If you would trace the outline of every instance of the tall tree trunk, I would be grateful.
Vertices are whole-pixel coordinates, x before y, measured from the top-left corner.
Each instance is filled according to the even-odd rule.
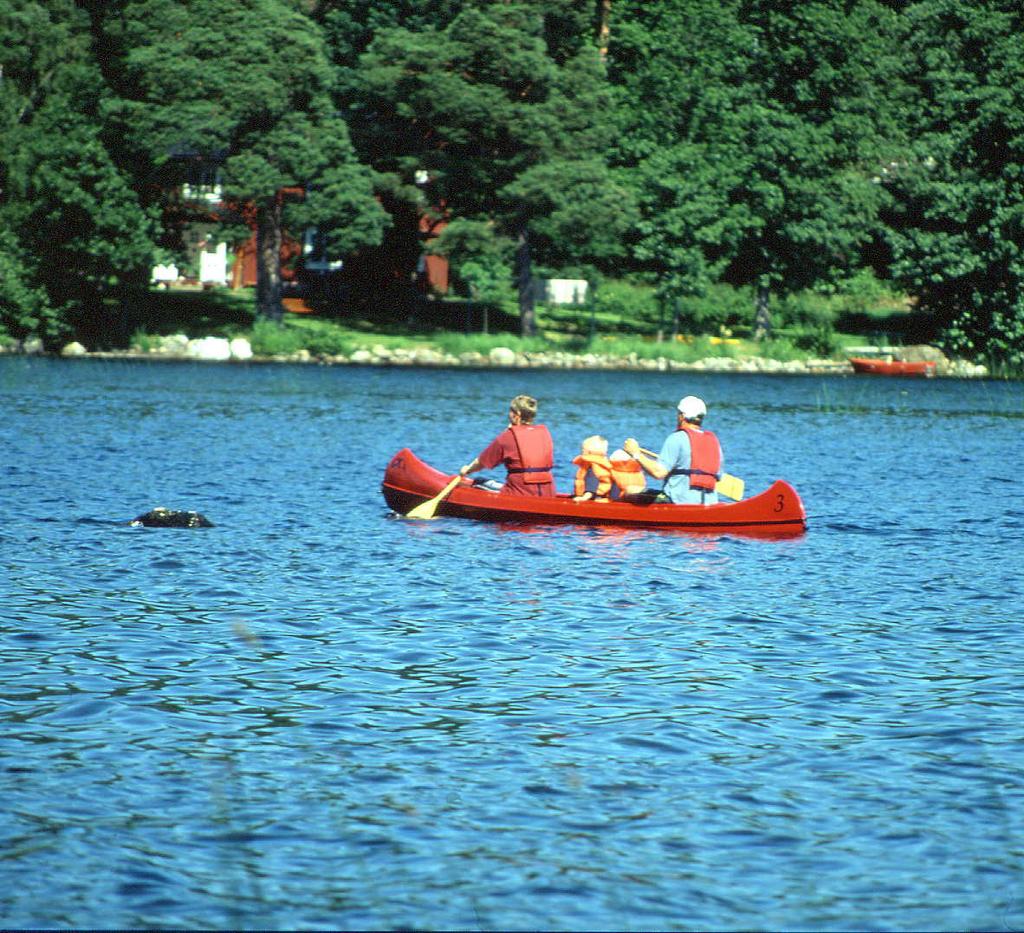
[[[598,39],[599,51],[601,60],[604,61],[607,56],[610,38],[610,26],[611,0],[599,0],[599,12],[600,18]]]
[[[283,317],[282,293],[280,269],[283,199],[277,195],[273,200],[261,204],[257,211],[257,290],[256,295],[258,316],[280,322]]]
[[[515,258],[515,272],[519,298],[519,306],[521,322],[521,336],[526,337],[532,337],[536,333],[534,294],[528,227],[523,226],[519,233]]]
[[[772,321],[769,303],[770,299],[770,289],[766,279],[762,278],[758,283],[755,294],[755,314],[754,339],[759,341],[770,337],[772,332]]]

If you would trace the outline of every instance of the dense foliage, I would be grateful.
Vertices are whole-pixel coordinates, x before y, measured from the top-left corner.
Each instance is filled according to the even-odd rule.
[[[810,0],[790,5],[767,0],[394,0],[108,0],[8,0],[0,10],[0,336],[115,343],[126,335],[117,308],[146,284],[155,258],[182,252],[182,211],[177,193],[198,165],[217,170],[227,199],[205,220],[259,239],[258,312],[266,319],[281,316],[281,241],[315,223],[349,270],[387,270],[353,290],[369,296],[387,277],[407,284],[424,249],[422,217],[448,222],[428,250],[449,257],[455,291],[475,301],[517,301],[524,335],[533,332],[533,277],[585,277],[595,285],[593,314],[617,314],[623,330],[744,327],[762,337],[797,320],[827,344],[832,315],[800,294],[841,295],[870,280],[904,291],[952,352],[1024,368],[1024,10],[1016,0]],[[630,295],[655,295],[640,308]]]
[[[147,282],[156,219],[143,208],[131,178],[116,163],[115,153],[104,139],[102,117],[103,83],[95,55],[90,18],[71,0],[52,0],[46,4],[16,0],[0,8],[0,48],[4,48],[0,100],[0,253],[0,323],[13,337],[37,336],[50,343],[75,331],[94,341],[113,334],[119,337],[115,296]]]
[[[910,89],[908,118],[915,132],[903,156],[890,163],[885,182],[896,198],[886,218],[886,235],[892,247],[891,275],[942,321],[949,348],[966,356],[987,355],[1018,370],[1024,368],[1024,41],[1024,6],[1014,0],[925,0],[909,9],[900,24],[907,53],[905,83]]]

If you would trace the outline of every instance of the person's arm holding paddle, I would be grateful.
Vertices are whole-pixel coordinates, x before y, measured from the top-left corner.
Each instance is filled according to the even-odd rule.
[[[628,437],[623,444],[623,449],[640,465],[642,469],[657,480],[663,480],[669,475],[669,469],[662,464],[656,457],[651,456],[643,451],[636,439]]]
[[[632,438],[624,442],[623,449],[652,477],[664,481],[663,493],[673,504],[715,504],[719,502],[716,484],[722,473],[723,456],[717,436],[702,427],[707,408],[703,400],[695,396],[685,396],[676,407],[676,429],[666,439],[658,456],[654,458]]]
[[[509,408],[509,424],[487,448],[460,469],[460,475],[464,476],[479,469],[491,469],[503,463],[508,473],[501,491],[523,495],[552,496],[556,494],[553,474],[553,442],[547,428],[542,424],[534,424],[538,403],[532,396],[520,395],[511,400]]]

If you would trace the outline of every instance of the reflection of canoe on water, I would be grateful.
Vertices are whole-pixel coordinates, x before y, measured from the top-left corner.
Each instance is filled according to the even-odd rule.
[[[856,373],[879,375],[897,375],[930,377],[935,375],[936,365],[935,361],[908,361],[850,357],[849,361]]]
[[[678,505],[654,502],[575,502],[569,494],[543,498],[493,492],[466,478],[437,507],[437,515],[498,522],[543,523],[568,523],[677,529],[705,533],[730,533],[762,537],[788,537],[802,534],[806,527],[806,513],[797,491],[785,481],[778,480],[762,493],[740,502],[709,505]],[[404,515],[440,493],[454,477],[428,466],[407,448],[398,452],[387,466],[382,485],[383,496],[391,510]]]

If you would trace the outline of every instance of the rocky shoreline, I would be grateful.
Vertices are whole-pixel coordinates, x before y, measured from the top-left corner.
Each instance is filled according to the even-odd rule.
[[[643,358],[634,353],[624,357],[590,353],[575,354],[558,351],[520,353],[506,347],[495,347],[488,353],[469,352],[455,355],[421,347],[393,348],[376,345],[368,349],[358,349],[348,355],[322,355],[303,350],[288,354],[271,356],[255,356],[248,339],[208,337],[191,340],[184,334],[161,337],[149,348],[136,347],[122,351],[89,351],[77,341],[66,345],[59,355],[68,358],[269,363],[273,362],[379,366],[609,370],[775,374],[853,374],[853,369],[847,360],[817,359],[782,361],[757,356],[713,357],[686,363],[662,357]],[[977,378],[989,375],[986,367],[962,360],[949,360],[936,347],[903,347],[896,351],[902,359],[930,359],[936,361],[936,375],[963,378]],[[39,355],[44,353],[41,342],[29,340],[22,345],[0,348],[0,352]],[[881,348],[859,348],[878,352]]]

